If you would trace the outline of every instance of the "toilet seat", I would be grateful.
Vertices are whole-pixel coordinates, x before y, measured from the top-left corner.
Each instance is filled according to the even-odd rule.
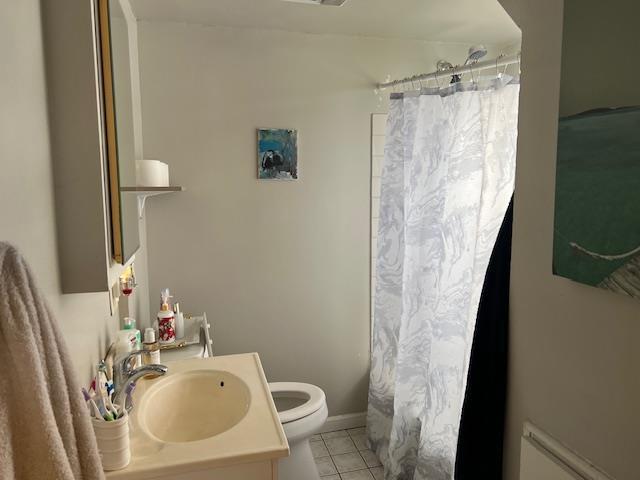
[[[303,404],[294,408],[278,412],[281,423],[284,424],[296,421],[313,414],[322,408],[326,404],[325,394],[321,389],[314,385],[302,383],[288,382],[269,383],[270,390],[272,394],[288,394],[287,397],[305,400]]]

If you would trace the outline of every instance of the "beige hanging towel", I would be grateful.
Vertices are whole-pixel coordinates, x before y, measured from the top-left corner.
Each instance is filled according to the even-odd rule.
[[[29,267],[15,248],[0,241],[0,480],[91,480],[104,478],[95,439],[87,409],[62,335],[54,318],[37,287]]]

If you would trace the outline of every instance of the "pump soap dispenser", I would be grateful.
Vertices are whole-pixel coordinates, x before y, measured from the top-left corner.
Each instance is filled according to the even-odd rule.
[[[171,298],[169,289],[164,289],[161,293],[161,308],[157,315],[158,323],[158,330],[159,336],[158,340],[161,345],[174,344],[176,339],[175,318],[174,313],[170,307],[169,300]]]

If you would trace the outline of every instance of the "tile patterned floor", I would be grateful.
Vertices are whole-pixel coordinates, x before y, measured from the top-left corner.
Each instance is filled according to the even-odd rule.
[[[319,474],[322,480],[384,480],[383,469],[375,454],[367,448],[365,427],[347,430],[343,430],[315,435],[311,438],[310,443]]]

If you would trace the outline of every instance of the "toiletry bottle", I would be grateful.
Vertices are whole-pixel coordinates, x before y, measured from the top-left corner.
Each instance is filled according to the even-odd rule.
[[[184,330],[184,316],[180,309],[180,303],[176,302],[173,309],[175,314],[176,334],[176,339],[182,339],[185,333]]]
[[[124,326],[123,330],[128,330],[132,332],[135,336],[137,344],[133,346],[137,349],[141,348],[141,335],[140,331],[136,327],[136,322],[135,318],[131,317],[125,317],[123,322]]]
[[[157,340],[156,342],[155,331],[153,328],[147,328],[145,331],[143,348],[145,352],[143,359],[143,363],[146,365],[153,364],[160,364],[160,350]]]
[[[142,347],[141,337],[141,333],[136,327],[136,322],[135,318],[131,317],[125,317],[123,322],[124,326],[123,330],[130,332],[130,340],[132,344],[131,350],[140,350]],[[135,362],[135,368],[140,367],[142,363],[142,359],[140,355],[137,355]]]
[[[125,355],[130,352],[134,349],[134,337],[130,330],[120,330],[116,333],[115,350],[116,354],[115,358],[117,359],[121,358]]]
[[[158,340],[161,345],[171,344],[175,343],[176,338],[175,323],[175,316],[169,305],[169,300],[171,297],[168,289],[164,289],[161,293],[161,308],[157,315],[158,321]]]

